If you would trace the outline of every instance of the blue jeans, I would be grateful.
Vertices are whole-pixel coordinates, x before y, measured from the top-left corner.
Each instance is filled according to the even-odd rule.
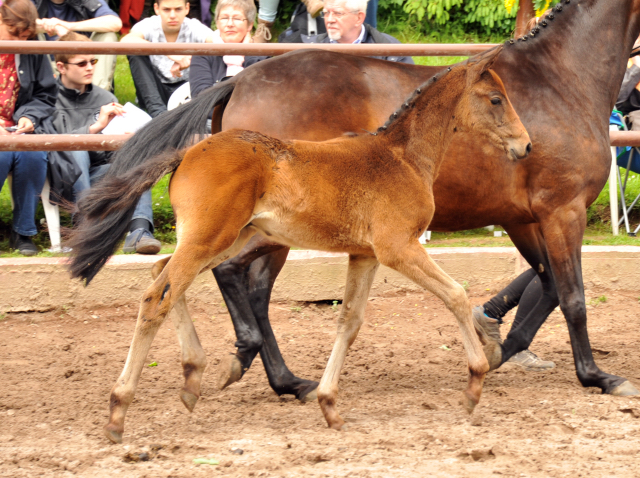
[[[74,185],[74,190],[76,198],[84,191],[88,189],[96,183],[109,169],[110,164],[104,164],[97,166],[91,166],[90,154],[86,151],[75,151],[70,152],[82,172]],[[147,190],[141,196],[136,206],[132,219],[145,219],[150,223],[153,231],[152,195],[151,190]]]
[[[1,189],[9,173],[12,172],[12,195],[14,204],[12,229],[19,234],[26,236],[32,236],[37,234],[35,219],[36,208],[46,179],[48,158],[47,152],[21,151],[0,151],[0,189]]]

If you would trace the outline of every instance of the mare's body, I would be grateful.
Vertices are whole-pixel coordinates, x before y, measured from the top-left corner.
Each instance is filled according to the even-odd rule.
[[[473,325],[471,309],[466,293],[431,260],[417,239],[428,226],[434,211],[432,186],[450,142],[464,134],[504,152],[504,162],[525,158],[532,148],[529,137],[508,100],[500,78],[488,68],[500,49],[476,60],[470,60],[426,82],[406,101],[395,119],[379,129],[377,134],[338,138],[324,142],[285,142],[254,132],[234,130],[219,133],[193,146],[184,154],[162,155],[122,176],[106,178],[79,203],[81,221],[72,241],[74,248],[73,275],[88,277],[93,271],[83,258],[94,253],[89,243],[97,227],[102,229],[101,237],[114,235],[103,218],[123,215],[143,191],[169,171],[175,170],[169,189],[177,220],[178,246],[143,297],[134,336],[125,367],[111,393],[109,422],[104,431],[113,442],[121,442],[127,408],[131,403],[148,350],[160,325],[199,273],[236,255],[254,234],[260,233],[284,244],[323,250],[348,252],[350,256],[344,300],[335,344],[317,393],[320,406],[330,427],[340,429],[344,423],[336,409],[339,376],[349,346],[353,343],[361,326],[370,287],[379,262],[398,271],[442,299],[458,320],[468,360],[469,374],[464,403],[470,412],[478,402],[489,365]],[[182,390],[186,405],[200,390]],[[498,343],[487,343],[488,351],[494,351]]]

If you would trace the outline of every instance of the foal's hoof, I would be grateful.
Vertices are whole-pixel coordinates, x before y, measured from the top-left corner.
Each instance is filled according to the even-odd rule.
[[[479,403],[477,399],[476,399],[470,395],[465,391],[461,400],[461,403],[465,409],[469,414],[472,414],[474,410],[478,403]]]
[[[180,394],[180,398],[182,402],[189,411],[192,412],[199,398],[199,397],[192,393],[186,390],[181,390]]]
[[[502,362],[502,348],[498,342],[490,341],[483,349],[486,357],[490,367],[489,371],[495,370],[501,366]]]
[[[109,424],[105,426],[104,431],[106,437],[113,443],[117,444],[121,444],[122,442],[122,431],[117,430],[115,426]]]
[[[610,394],[616,396],[635,396],[640,395],[640,393],[635,386],[628,381],[625,381],[620,385],[611,390]]]
[[[217,381],[218,388],[221,390],[238,381],[242,378],[243,374],[241,362],[235,354],[230,354],[221,360]]]

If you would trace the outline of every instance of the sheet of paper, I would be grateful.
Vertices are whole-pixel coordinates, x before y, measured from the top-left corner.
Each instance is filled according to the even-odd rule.
[[[119,134],[134,133],[152,119],[150,115],[145,112],[128,101],[123,107],[125,112],[122,116],[115,116],[108,125],[102,130],[102,134]]]

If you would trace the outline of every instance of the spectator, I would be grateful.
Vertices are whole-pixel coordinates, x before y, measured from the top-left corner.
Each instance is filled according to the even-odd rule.
[[[214,15],[215,21],[218,29],[214,32],[213,43],[248,43],[252,41],[250,33],[256,16],[256,8],[253,0],[219,0]],[[195,97],[199,93],[225,77],[234,76],[248,66],[267,57],[246,57],[239,55],[226,55],[222,56],[194,56],[191,61],[190,74],[190,83],[191,97]]]
[[[629,60],[628,65],[616,103],[616,108],[626,116],[631,130],[640,130],[640,113],[636,113],[640,110],[640,56],[635,56]],[[636,42],[636,47],[640,41],[640,37]]]
[[[172,93],[189,80],[189,68],[191,61],[191,56],[183,55],[154,55],[150,56],[128,56],[139,105],[144,109],[154,118],[167,109],[167,103]],[[184,0],[160,0],[153,5],[156,15],[143,20],[133,26],[130,33],[121,39],[122,42],[180,43],[213,43],[213,31],[195,19],[185,18],[189,11],[189,4]]]
[[[44,55],[15,54],[0,54],[0,134],[4,135],[33,133],[43,119],[53,115],[56,90],[53,75],[48,61]],[[2,151],[0,155],[0,189],[11,172],[12,174],[12,194],[14,205],[12,227],[10,238],[10,247],[23,255],[30,256],[38,253],[38,249],[33,243],[31,237],[37,233],[35,221],[36,207],[47,175],[47,154],[43,152],[21,151]],[[0,41],[28,40],[36,35],[37,12],[31,0],[5,0],[0,7]]]
[[[400,43],[397,39],[387,34],[380,32],[364,22],[367,6],[367,0],[326,0],[322,14],[325,22],[327,33],[313,36],[309,36],[296,32],[286,38],[285,43],[340,43],[344,44],[371,43],[381,44],[390,43]],[[386,60],[414,64],[412,57],[391,57],[380,57]]]
[[[55,40],[60,36],[72,31],[81,33],[98,42],[118,42],[116,33],[122,28],[122,22],[116,13],[109,8],[106,1],[92,0],[34,0],[39,16],[37,23],[38,33],[42,33],[45,40]],[[104,89],[111,90],[116,61],[116,55],[103,55],[98,57],[99,61],[94,76],[93,83]]]
[[[269,41],[272,37],[270,29],[273,25],[276,18],[278,5],[280,0],[259,0],[258,24],[254,38],[254,43],[264,43]],[[315,17],[320,14],[324,6],[324,0],[301,0],[305,6],[308,13]]]
[[[55,60],[59,76],[57,82],[58,93],[53,120],[53,125],[59,134],[96,134],[101,132],[114,117],[123,113],[123,109],[114,95],[91,83],[97,59],[93,54],[55,54]],[[152,236],[153,220],[151,202],[151,191],[147,191],[142,196],[135,210],[123,248],[124,252],[134,252],[146,254],[157,254],[160,250],[162,244]],[[99,151],[76,151],[72,153],[81,173],[74,185],[76,195],[87,189],[107,171],[108,167],[109,152]],[[90,41],[86,36],[71,32],[61,37],[61,41]]]

